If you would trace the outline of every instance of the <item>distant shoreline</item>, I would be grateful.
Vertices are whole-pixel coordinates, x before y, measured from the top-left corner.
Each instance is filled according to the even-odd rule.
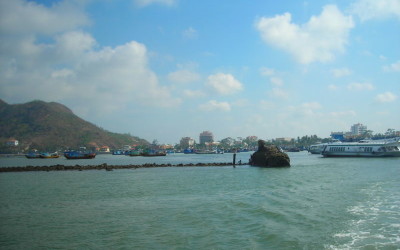
[[[128,169],[149,168],[172,167],[210,167],[210,166],[214,167],[233,166],[231,167],[242,165],[250,165],[247,163],[238,163],[234,164],[231,162],[227,163],[200,163],[192,164],[194,163],[178,164],[148,164],[150,163],[139,165],[109,165],[105,163],[98,165],[87,165],[83,166],[79,165],[69,166],[64,165],[40,166],[3,167],[0,167],[0,173],[9,172],[20,172],[43,171],[72,171],[95,170],[102,170],[111,171],[115,169]]]

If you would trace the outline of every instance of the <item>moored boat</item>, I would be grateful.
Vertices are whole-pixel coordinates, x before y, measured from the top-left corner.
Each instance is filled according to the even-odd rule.
[[[325,145],[321,153],[325,157],[400,157],[400,138],[393,138],[395,139],[383,140],[363,140],[358,142],[338,143],[330,143]]]
[[[64,152],[64,154],[65,158],[70,159],[91,159],[95,158],[96,154],[94,153],[87,152],[71,151],[67,151],[69,152]]]
[[[35,152],[31,152],[27,154],[25,154],[25,156],[26,158],[31,159],[36,159],[40,158],[40,154]]]
[[[150,157],[159,156],[166,156],[166,152],[164,151],[148,150],[146,150],[142,152],[141,155],[142,156]]]
[[[309,153],[314,154],[321,154],[324,148],[327,144],[328,143],[321,143],[319,144],[311,145],[308,150]]]
[[[45,159],[52,158],[59,158],[60,156],[58,153],[54,152],[55,153],[51,153],[45,152],[47,153],[43,153],[39,154],[39,157],[42,158],[47,158]]]
[[[132,156],[141,156],[142,154],[141,150],[132,150],[128,152],[127,155]]]

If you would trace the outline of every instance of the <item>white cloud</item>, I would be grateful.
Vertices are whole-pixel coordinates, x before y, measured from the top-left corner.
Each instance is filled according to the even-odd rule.
[[[217,92],[218,94],[225,95],[233,94],[243,89],[243,87],[241,83],[237,80],[230,74],[216,73],[218,74],[210,75],[208,78],[206,84],[209,88]]]
[[[333,84],[330,84],[328,87],[329,90],[334,91],[338,90],[338,86]]]
[[[276,98],[283,99],[287,99],[289,98],[289,94],[284,90],[281,88],[273,88],[271,92],[270,93],[271,96]]]
[[[265,42],[281,49],[291,54],[299,63],[306,64],[314,62],[325,62],[332,61],[337,53],[343,53],[347,42],[349,32],[354,26],[351,16],[344,16],[335,5],[328,5],[323,8],[321,15],[311,17],[308,23],[300,26],[291,22],[291,14],[287,13],[270,18],[263,17],[256,22],[256,26]]]
[[[50,7],[46,7],[43,5],[31,1],[27,2],[22,0],[15,0],[11,1],[0,1],[0,32],[3,34],[23,35],[42,34],[48,35],[73,29],[90,23],[83,10],[82,5],[77,1],[62,1],[55,3]]]
[[[96,40],[89,34],[78,30],[80,26],[87,24],[87,18],[79,11],[78,7],[71,5],[77,1],[61,2],[50,7],[39,5],[33,2],[11,1],[0,1],[1,16],[0,32],[2,39],[0,46],[0,98],[14,102],[23,102],[38,99],[49,101],[57,101],[65,104],[76,110],[81,107],[93,114],[100,114],[117,110],[121,110],[125,107],[150,106],[166,107],[179,105],[181,100],[172,96],[168,88],[159,84],[156,74],[148,66],[148,53],[145,45],[133,41],[114,47],[98,47]],[[16,29],[12,35],[5,27],[7,23]],[[46,43],[38,39],[39,35]],[[26,30],[23,25],[29,26]],[[60,13],[61,16],[54,16]]]
[[[298,109],[303,115],[308,116],[314,115],[316,110],[320,109],[323,107],[317,102],[307,102],[309,103],[305,103],[301,104],[299,108]]]
[[[273,85],[278,86],[282,86],[283,84],[283,80],[281,78],[277,77],[271,77],[270,80]]]
[[[261,67],[263,68],[260,68],[260,71],[261,75],[267,76],[271,76],[275,75],[275,70],[270,68],[265,67]]]
[[[332,69],[331,72],[335,77],[342,77],[347,76],[351,74],[351,71],[347,68],[338,68],[336,69]]]
[[[135,4],[140,7],[144,7],[153,4],[161,4],[163,5],[172,6],[176,4],[176,0],[134,0]]]
[[[199,90],[184,90],[183,93],[184,96],[188,98],[195,98],[204,97],[205,95],[205,93],[203,91]]]
[[[200,80],[200,75],[195,72],[188,70],[180,70],[173,72],[169,73],[167,77],[169,81],[177,83],[188,83],[195,82],[199,80]]]
[[[391,64],[383,67],[383,70],[387,72],[400,72],[400,61],[398,61],[396,62]]]
[[[218,102],[214,100],[210,100],[209,102],[199,105],[199,109],[203,111],[230,111],[231,109],[231,107],[229,103],[225,102]]]
[[[390,92],[384,92],[386,93],[378,94],[375,99],[375,100],[381,103],[393,102],[394,101],[397,99],[397,96],[394,94]]]
[[[190,27],[182,32],[182,36],[186,39],[194,39],[198,38],[198,31],[191,27]]]
[[[347,85],[347,89],[355,91],[372,90],[374,89],[374,86],[372,84],[368,83],[351,83]]]
[[[362,21],[366,21],[372,19],[383,19],[393,17],[400,19],[400,0],[359,0],[352,4],[349,11],[359,17]]]

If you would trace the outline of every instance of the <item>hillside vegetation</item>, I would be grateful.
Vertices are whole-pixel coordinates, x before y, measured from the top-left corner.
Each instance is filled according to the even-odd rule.
[[[4,149],[5,142],[11,138],[18,140],[20,144],[19,148],[26,150],[36,149],[41,150],[52,150],[76,148],[83,146],[90,148],[96,147],[107,146],[111,148],[120,148],[124,145],[145,145],[150,144],[146,140],[127,134],[112,133],[82,119],[74,114],[70,109],[63,105],[55,102],[34,101],[23,104],[17,104],[11,105],[0,99],[0,133],[1,147]]]

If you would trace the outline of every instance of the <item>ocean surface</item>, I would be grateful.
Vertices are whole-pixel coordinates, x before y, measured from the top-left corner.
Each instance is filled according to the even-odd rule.
[[[289,153],[292,168],[261,168],[248,166],[143,168],[108,171],[102,170],[0,173],[0,249],[400,249],[400,158],[325,158],[305,152]],[[192,155],[176,154],[153,158],[101,155],[91,160],[41,159],[26,159],[22,157],[0,158],[0,167],[19,166],[63,165],[93,165],[105,163],[112,165],[153,163],[162,164],[232,162],[232,154],[214,155]],[[250,153],[237,153],[237,161],[248,162]]]

